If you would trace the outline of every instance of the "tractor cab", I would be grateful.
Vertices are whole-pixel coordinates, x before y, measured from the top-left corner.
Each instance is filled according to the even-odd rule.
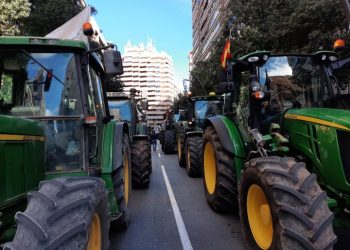
[[[203,96],[189,97],[188,106],[188,123],[187,123],[189,127],[194,126],[198,128],[202,128],[205,120],[211,117],[222,114],[223,112],[223,105],[224,97],[222,96],[216,96],[215,93],[212,93],[208,96]]]
[[[61,51],[52,49],[51,51],[29,47],[25,49],[13,47],[0,48],[0,77],[1,81],[0,90],[0,115],[8,116],[15,118],[19,117],[34,120],[43,128],[45,136],[45,165],[48,172],[80,170],[83,165],[85,160],[82,153],[84,151],[82,143],[83,134],[81,129],[84,122],[83,118],[89,115],[95,115],[98,111],[102,116],[106,116],[102,99],[102,90],[98,90],[100,94],[99,99],[93,99],[93,95],[91,92],[86,96],[82,95],[80,88],[81,81],[79,71],[79,56],[73,51],[68,49]],[[91,76],[97,80],[98,70],[91,69]],[[83,98],[90,100],[84,111]]]
[[[87,169],[95,160],[91,159],[97,156],[98,134],[102,132],[104,124],[111,120],[105,97],[104,82],[104,77],[107,72],[103,62],[107,62],[110,53],[105,52],[105,59],[96,53],[87,51],[84,43],[76,41],[56,39],[20,37],[16,39],[16,44],[11,37],[0,39],[0,116],[11,117],[13,121],[19,118],[35,121],[42,129],[44,133],[45,152],[44,163],[47,173],[74,172],[80,172]],[[112,50],[112,59],[116,51]]]
[[[349,99],[347,97],[348,87],[338,82],[336,75],[338,74],[334,65],[338,65],[337,60],[337,54],[330,51],[321,51],[314,54],[281,54],[275,55],[265,51],[252,53],[241,58],[232,64],[232,81],[230,87],[226,82],[226,87],[231,93],[225,97],[235,108],[233,114],[251,128],[257,128],[264,134],[268,133],[270,128],[270,124],[274,123],[282,125],[282,121],[288,110],[301,108],[305,109],[316,108],[335,108],[346,107]],[[225,105],[230,111],[231,105]]]

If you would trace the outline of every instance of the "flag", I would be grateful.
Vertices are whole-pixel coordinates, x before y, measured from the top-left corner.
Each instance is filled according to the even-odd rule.
[[[227,66],[227,60],[231,58],[230,47],[230,39],[227,39],[223,52],[221,56],[221,64],[222,68],[226,70]]]

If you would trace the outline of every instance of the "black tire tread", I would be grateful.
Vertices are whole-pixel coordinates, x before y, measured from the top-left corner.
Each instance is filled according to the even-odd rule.
[[[186,161],[185,144],[185,131],[183,126],[178,126],[177,129],[177,143],[180,143],[180,147],[181,149],[178,153],[178,158],[179,166],[182,167],[186,167]]]
[[[132,184],[133,188],[142,189],[144,189],[149,187],[150,179],[150,167],[151,169],[150,162],[151,155],[150,152],[150,144],[148,139],[146,140],[137,140],[132,143],[131,150],[131,158],[132,180]]]
[[[250,184],[246,183],[248,179],[258,178],[262,182],[266,196],[270,198],[269,203],[272,215],[275,218],[274,223],[275,237],[272,244],[271,249],[331,249],[336,242],[336,237],[333,231],[333,224],[332,226],[333,215],[329,209],[326,200],[326,195],[317,182],[316,175],[308,173],[304,162],[296,162],[293,158],[267,157],[252,159],[243,174],[240,191],[240,196],[241,218],[243,230],[250,248],[255,248],[257,247],[251,235],[245,212],[245,195]],[[281,175],[281,171],[286,173]],[[292,179],[289,175],[293,175]]]
[[[189,163],[186,159],[186,164],[187,172],[190,177],[200,177],[202,174],[202,150],[203,142],[202,137],[198,136],[192,136],[187,138],[186,143],[186,155],[190,151],[190,158]],[[189,157],[187,155],[185,157],[185,158]]]
[[[165,130],[164,134],[163,145],[163,150],[165,154],[172,154],[175,152],[176,142],[176,130],[174,129],[170,129],[172,130]]]
[[[216,157],[217,164],[217,184],[215,190],[213,194],[209,194],[206,187],[205,180],[205,176],[203,179],[206,196],[208,203],[214,211],[221,213],[232,213],[238,211],[238,203],[237,199],[238,195],[237,184],[237,180],[235,171],[235,167],[233,164],[233,156],[229,152],[225,151],[221,144],[217,133],[213,127],[208,127],[205,131],[203,141],[203,149],[208,141],[213,146]],[[203,161],[204,164],[204,158]]]
[[[122,165],[117,168],[112,174],[113,185],[116,199],[119,210],[119,215],[117,219],[112,221],[111,226],[114,228],[121,229],[125,229],[128,227],[129,223],[129,219],[125,195],[125,187],[124,166]],[[130,156],[131,158],[130,147],[129,138],[127,134],[123,134],[123,153],[122,151],[123,156],[122,157],[124,158],[126,153],[129,160],[129,167],[128,165],[129,170],[129,174],[131,174],[131,161]],[[131,183],[130,181],[129,183],[129,188],[130,188]],[[129,181],[131,180],[129,176]],[[129,194],[130,194],[130,190],[129,190]]]
[[[15,217],[18,225],[16,234],[12,242],[6,243],[3,249],[25,249],[29,250],[44,249],[86,249],[88,241],[89,229],[94,213],[98,213],[100,217],[103,243],[102,249],[109,249],[109,213],[107,201],[107,194],[103,179],[92,177],[60,177],[50,181],[42,182],[38,191],[33,191],[28,194],[28,204],[27,209],[23,212],[18,212]],[[85,189],[79,188],[83,186],[87,186]]]

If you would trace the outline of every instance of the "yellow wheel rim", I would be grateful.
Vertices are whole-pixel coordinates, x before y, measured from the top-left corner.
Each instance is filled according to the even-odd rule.
[[[186,166],[189,170],[190,166],[190,162],[191,163],[190,159],[191,159],[189,147],[187,147],[186,155],[187,157],[186,158],[187,162]]]
[[[129,174],[129,161],[127,155],[125,155],[124,160],[124,194],[125,202],[126,206],[128,204],[129,196],[129,183],[130,179]]]
[[[102,244],[101,237],[101,225],[99,216],[96,212],[93,217],[92,221],[89,228],[89,239],[88,243],[87,250],[101,250],[101,242]]]
[[[266,197],[263,191],[260,186],[254,184],[249,187],[247,198],[247,212],[249,224],[251,231],[256,242],[261,249],[269,249],[272,243],[273,237],[273,230],[272,219],[269,205]]]
[[[178,158],[181,159],[181,147],[180,136],[178,136],[177,142],[178,154]]]
[[[213,194],[215,190],[216,184],[216,163],[214,150],[212,145],[208,142],[205,146],[204,155],[204,177],[207,190],[209,194]]]

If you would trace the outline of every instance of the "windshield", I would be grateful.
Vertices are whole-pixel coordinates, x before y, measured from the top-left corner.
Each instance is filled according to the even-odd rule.
[[[327,88],[322,80],[321,66],[312,62],[311,56],[271,56],[264,66],[259,69],[259,80],[262,85],[262,89],[267,95],[269,100],[262,105],[265,106],[276,111],[282,111],[288,108],[295,107],[316,107],[321,106],[323,101],[328,98]]]
[[[0,51],[0,115],[4,115],[29,118],[38,120],[45,132],[46,167],[48,172],[55,171],[63,171],[81,169],[82,165],[81,135],[81,104],[80,91],[78,83],[76,60],[73,53],[32,53],[13,51],[8,50],[6,51]]]
[[[204,100],[196,100],[194,104],[194,110],[195,118],[200,127],[204,120],[210,117],[222,114],[223,106],[223,102],[218,100],[210,100],[212,101]]]
[[[59,116],[76,115],[80,115],[81,111],[80,93],[77,81],[77,72],[74,54],[70,53],[29,53],[30,57],[22,52],[17,53],[3,52],[0,55],[0,76],[1,80],[0,87],[0,114],[15,116],[30,117]],[[40,64],[44,65],[46,69],[49,69],[52,74],[58,78],[53,77],[50,82],[45,82],[48,78],[48,73]]]
[[[132,120],[132,114],[131,105],[129,100],[120,100],[116,101],[110,101],[108,102],[111,115],[113,115],[116,120],[127,121],[131,122]]]

